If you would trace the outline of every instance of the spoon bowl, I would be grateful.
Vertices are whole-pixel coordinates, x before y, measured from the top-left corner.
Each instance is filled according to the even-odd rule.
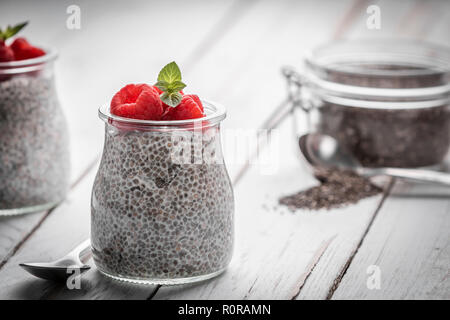
[[[304,135],[299,138],[299,145],[301,153],[309,165],[310,165],[314,168],[330,168],[334,167],[342,169],[348,169],[355,170],[361,167],[358,161],[348,152],[340,147],[336,139],[330,136],[316,133],[312,133]]]
[[[311,168],[321,168],[325,169],[334,168],[351,170],[361,175],[369,177],[384,175],[400,178],[418,181],[435,183],[450,186],[450,174],[436,171],[411,168],[369,168],[361,166],[357,159],[352,156],[351,153],[340,146],[336,139],[328,135],[316,133],[302,135],[299,139],[299,147],[303,158]]]
[[[75,271],[79,271],[79,274],[83,273],[89,270],[90,266],[83,263],[80,257],[86,257],[90,250],[90,240],[88,239],[83,242],[62,258],[51,262],[40,262],[22,263],[18,265],[34,276],[44,279],[55,281],[66,281],[69,276],[73,275]]]
[[[57,266],[51,263],[21,263],[20,266],[25,270],[31,274],[39,278],[60,282],[60,281],[64,281],[71,275],[72,275],[75,269],[80,269],[80,274],[90,269],[90,266],[86,265],[79,266],[75,265],[70,266]]]

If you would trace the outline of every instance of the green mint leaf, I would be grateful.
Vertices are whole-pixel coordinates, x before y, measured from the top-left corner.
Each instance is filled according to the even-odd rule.
[[[154,85],[158,88],[163,91],[168,91],[169,87],[169,82],[162,80],[158,81],[156,81],[158,82]]]
[[[174,92],[170,93],[169,92],[165,92],[160,95],[161,100],[165,103],[171,107],[175,107],[179,105],[180,104],[182,99],[182,95],[178,92]]]
[[[167,64],[160,72],[157,79],[159,81],[166,81],[170,83],[177,81],[181,81],[181,72],[178,66],[175,62],[170,62],[172,63]]]
[[[185,88],[186,86],[187,85],[180,81],[176,81],[171,83],[170,83],[168,87],[169,91],[178,92]],[[161,90],[166,91],[166,90],[161,89]]]
[[[28,24],[28,21],[21,23],[16,25],[12,27],[8,25],[5,31],[2,31],[0,34],[0,38],[3,40],[5,40],[15,35]]]
[[[169,93],[178,92],[187,86],[182,82],[180,81],[177,81],[170,83],[166,81],[162,80],[156,83],[155,86],[159,88],[160,90],[165,91]]]
[[[157,82],[155,86],[164,92],[160,95],[160,99],[166,104],[171,107],[176,107],[181,103],[182,99],[182,94],[179,92],[187,86],[180,80],[182,79],[181,72],[178,66],[175,62],[172,62],[163,67],[158,76]]]

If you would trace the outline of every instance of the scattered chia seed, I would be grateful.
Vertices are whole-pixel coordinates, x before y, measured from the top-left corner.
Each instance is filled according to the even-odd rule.
[[[316,178],[320,181],[320,185],[308,189],[279,199],[279,203],[286,206],[293,211],[297,209],[306,209],[313,210],[337,208],[356,203],[362,199],[376,195],[383,190],[371,183],[370,180],[351,171],[334,169],[318,170],[315,174]]]

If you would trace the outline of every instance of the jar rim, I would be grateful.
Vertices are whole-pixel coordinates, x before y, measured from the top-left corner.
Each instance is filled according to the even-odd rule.
[[[398,77],[409,76],[420,76],[434,74],[438,73],[443,74],[450,72],[450,47],[439,44],[424,41],[404,39],[372,39],[344,40],[336,41],[319,46],[307,52],[305,59],[306,66],[311,70],[319,74],[323,72],[337,72],[363,76],[383,76],[387,77],[392,76]],[[402,66],[406,69],[396,69],[382,68],[376,69],[367,67],[378,62],[387,65],[390,63],[399,63],[395,66]],[[361,68],[364,64],[366,68]]]
[[[450,83],[438,86],[413,88],[390,88],[366,87],[339,83],[325,80],[313,74],[308,74],[306,83],[308,87],[327,94],[337,96],[360,99],[364,98],[369,99],[373,99],[383,101],[390,100],[394,101],[397,100],[404,101],[404,99],[423,100],[430,100],[441,99],[450,93]]]
[[[427,42],[415,40],[383,39],[361,39],[357,40],[341,40],[320,46],[309,52],[305,59],[305,70],[304,85],[326,99],[345,99],[355,105],[362,105],[370,102],[382,108],[387,108],[383,104],[399,103],[404,107],[403,102],[417,102],[417,106],[422,105],[433,106],[444,101],[448,101],[450,94],[450,47],[443,46]],[[394,86],[398,79],[406,79],[408,84],[408,77],[419,78],[426,76],[423,80],[432,75],[435,81],[403,86]],[[354,80],[347,83],[344,77]],[[367,81],[358,82],[358,79],[367,79]]]
[[[181,128],[190,127],[198,125],[203,126],[207,123],[208,126],[214,125],[222,120],[226,117],[226,110],[224,106],[215,102],[209,100],[201,99],[204,109],[207,114],[205,117],[193,119],[181,120],[166,120],[162,121],[156,120],[145,120],[121,117],[111,113],[108,105],[101,106],[98,110],[98,114],[100,119],[107,123],[112,121],[115,122],[138,127],[153,128]]]
[[[377,110],[404,110],[425,109],[448,106],[450,103],[450,98],[445,98],[430,100],[397,101],[362,100],[358,99],[354,99],[346,97],[333,95],[324,94],[320,96],[322,100],[332,104],[337,105],[343,108],[349,107],[350,108],[357,108]]]
[[[46,53],[46,54],[38,57],[29,59],[14,61],[0,62],[0,69],[5,68],[19,68],[31,66],[39,64],[42,64],[53,61],[58,57],[58,51],[53,47],[49,47],[51,48],[43,48],[43,49]]]
[[[7,75],[12,75],[31,72],[41,70],[43,69],[45,64],[52,62],[56,60],[58,56],[58,51],[53,47],[43,47],[43,49],[46,53],[45,55],[38,57],[29,59],[14,61],[0,62],[0,74]]]

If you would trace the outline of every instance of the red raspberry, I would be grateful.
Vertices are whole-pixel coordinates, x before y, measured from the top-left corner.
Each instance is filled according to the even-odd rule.
[[[182,100],[180,104],[175,108],[169,107],[168,108],[162,118],[164,120],[179,120],[194,119],[204,117],[203,112],[201,108],[191,95],[184,95]]]
[[[122,117],[146,120],[160,120],[163,112],[162,102],[160,100],[158,92],[151,86],[144,84],[129,84],[124,87],[118,92],[113,97],[110,105],[111,113]]]
[[[14,53],[12,49],[5,44],[5,42],[0,40],[0,62],[4,62],[13,61],[14,59]]]
[[[24,38],[19,37],[15,39],[13,43],[11,44],[11,48],[14,52],[15,60],[22,60],[34,58],[44,55],[45,55],[45,51],[39,48],[35,47],[28,43],[28,41]]]
[[[4,62],[13,61],[14,59],[14,53],[10,48],[6,46],[1,46],[0,44],[0,62]]]
[[[186,95],[191,97],[192,97],[192,98],[197,104],[201,110],[203,112],[204,112],[204,108],[202,103],[199,97],[197,96],[199,95],[191,94],[190,95]]]
[[[11,47],[13,50],[14,51],[18,51],[23,50],[27,48],[31,47],[31,46],[26,39],[22,37],[19,37],[15,39],[11,45]]]

